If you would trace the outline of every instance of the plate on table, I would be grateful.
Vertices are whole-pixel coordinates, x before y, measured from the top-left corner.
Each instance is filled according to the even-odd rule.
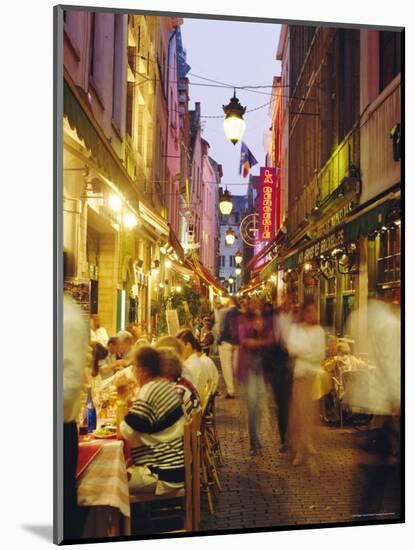
[[[117,437],[116,428],[112,429],[112,428],[103,427],[95,430],[92,433],[95,438],[102,439],[108,439]]]

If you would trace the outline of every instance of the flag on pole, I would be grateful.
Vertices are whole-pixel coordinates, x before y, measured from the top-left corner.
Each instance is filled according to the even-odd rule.
[[[252,153],[244,142],[241,142],[241,150],[240,163],[239,174],[241,174],[243,168],[243,177],[247,177],[249,171],[254,165],[259,164]]]

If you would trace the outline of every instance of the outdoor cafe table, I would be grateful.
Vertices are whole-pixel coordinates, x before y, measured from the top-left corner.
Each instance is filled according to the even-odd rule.
[[[78,497],[78,505],[85,507],[90,507],[83,535],[85,537],[98,537],[115,536],[119,534],[119,525],[122,518],[125,527],[125,518],[130,518],[130,509],[126,459],[124,453],[124,441],[113,439],[101,440],[102,444],[101,449],[80,475],[77,481]]]

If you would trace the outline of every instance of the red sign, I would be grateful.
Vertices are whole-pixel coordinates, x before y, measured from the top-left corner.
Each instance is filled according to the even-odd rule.
[[[276,169],[272,167],[260,167],[260,182],[259,205],[259,225],[258,240],[261,242],[270,241],[275,237],[276,227],[276,204],[277,200],[276,173]]]

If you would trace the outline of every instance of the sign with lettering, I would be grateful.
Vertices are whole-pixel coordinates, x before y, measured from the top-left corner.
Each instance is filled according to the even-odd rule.
[[[312,245],[305,249],[299,252],[298,257],[298,263],[309,262],[318,257],[332,251],[335,248],[344,245],[344,228],[340,228],[340,229],[321,239]]]
[[[267,242],[271,240],[275,237],[276,223],[276,169],[272,167],[260,167],[260,177],[259,212],[258,242]]]
[[[356,205],[354,199],[346,204],[340,209],[330,216],[323,224],[319,226],[314,236],[316,239],[323,236],[332,230],[337,226],[345,222],[348,215],[352,212]]]

